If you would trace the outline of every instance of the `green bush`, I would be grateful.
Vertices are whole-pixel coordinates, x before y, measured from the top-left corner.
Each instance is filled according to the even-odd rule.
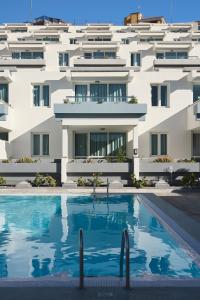
[[[92,185],[95,185],[97,187],[101,186],[103,183],[103,182],[100,178],[101,173],[94,173],[92,174],[93,178],[92,179],[88,179],[88,185],[94,186]]]
[[[126,156],[126,152],[122,149],[120,148],[117,152],[116,158],[116,162],[126,162],[127,160]]]
[[[138,99],[134,96],[133,95],[128,103],[131,104],[137,104],[138,103]]]
[[[5,159],[0,162],[4,163],[12,163],[12,160],[8,159]]]
[[[6,180],[2,177],[0,175],[0,186],[6,185]]]
[[[136,187],[137,189],[142,188],[146,186],[147,186],[147,180],[146,182],[145,178],[141,179],[136,179],[135,175],[133,174],[131,174],[131,179],[133,187]]]
[[[163,157],[159,157],[153,160],[153,162],[162,163],[169,163],[174,161],[169,157],[167,156],[161,156]]]
[[[48,176],[46,176],[38,174],[37,174],[33,182],[33,185],[37,187],[43,186],[52,187],[56,187],[56,180],[51,176],[46,175]]]
[[[193,159],[181,159],[176,162],[180,163],[182,162],[185,163],[193,163],[197,162]]]
[[[23,157],[19,159],[15,162],[18,163],[36,163],[37,161],[38,160],[34,160],[30,157]]]
[[[87,182],[85,178],[81,177],[79,177],[77,181],[77,185],[80,186],[86,186],[87,184]]]
[[[182,182],[183,186],[188,187],[190,187],[198,185],[198,181],[197,183],[198,177],[193,173],[189,173],[185,175],[184,175],[182,179]]]

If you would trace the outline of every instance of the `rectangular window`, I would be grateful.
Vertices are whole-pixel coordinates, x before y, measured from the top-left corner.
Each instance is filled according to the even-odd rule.
[[[93,156],[98,156],[103,157],[107,156],[107,133],[90,133],[90,155]]]
[[[4,101],[4,102],[8,103],[9,99],[8,92],[8,84],[0,84],[0,100]]]
[[[125,102],[126,100],[126,85],[124,84],[109,84],[109,101],[114,102]]]
[[[44,57],[44,56],[43,52],[33,52],[26,51],[22,52],[12,52],[12,59],[43,59]]]
[[[199,100],[200,100],[200,85],[193,85],[193,102],[195,102]]]
[[[69,54],[67,53],[59,53],[59,66],[68,66],[69,64]]]
[[[98,102],[102,102],[107,101],[107,84],[91,84],[90,87],[90,93],[91,101]]]
[[[167,155],[167,134],[161,133],[155,133],[151,134],[151,154],[152,156],[161,155]]]
[[[188,52],[178,51],[179,52],[175,51],[169,51],[167,52],[160,52],[156,53],[156,58],[159,59],[187,59],[188,57]]]
[[[198,133],[193,133],[193,156],[196,157],[200,157],[200,134]]]
[[[0,132],[0,140],[8,141],[9,140],[9,136],[8,132]]]
[[[88,137],[87,133],[76,133],[75,136],[75,156],[78,157],[86,157],[88,154],[87,145]]]
[[[133,66],[137,67],[141,66],[141,57],[140,53],[131,53],[131,66]]]
[[[110,153],[108,153],[112,156],[116,156],[119,152],[120,150],[126,152],[126,134],[124,133],[117,133],[113,132],[115,133],[109,133],[109,139],[110,149]]]
[[[32,134],[32,155],[35,156],[48,156],[49,154],[49,134],[42,134],[36,133],[38,134]]]
[[[167,107],[168,105],[168,90],[167,85],[152,85],[151,88],[151,100],[152,106],[158,106]]]
[[[152,106],[158,106],[158,86],[152,86],[151,89],[151,98]]]
[[[87,100],[87,85],[75,85],[75,101],[78,103],[82,102],[86,102]]]
[[[50,105],[50,98],[49,89],[49,85],[34,85],[33,90],[33,100],[34,106],[42,106],[49,107]]]

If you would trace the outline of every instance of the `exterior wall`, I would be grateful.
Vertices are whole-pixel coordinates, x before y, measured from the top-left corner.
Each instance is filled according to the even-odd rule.
[[[157,71],[154,70],[153,66],[155,58],[156,48],[160,42],[152,43],[138,42],[138,38],[142,29],[132,32],[125,26],[110,26],[110,31],[112,35],[112,42],[116,42],[116,46],[109,46],[109,42],[100,44],[93,44],[93,49],[116,49],[118,57],[127,61],[125,68],[129,68],[129,78],[122,78],[119,76],[114,79],[114,70],[113,73],[113,78],[105,72],[105,77],[101,77],[101,82],[127,83],[127,96],[136,96],[140,103],[147,103],[147,113],[145,121],[139,122],[139,158],[150,158],[150,133],[155,132],[168,133],[168,155],[175,159],[191,158],[191,132],[187,126],[187,107],[192,104],[193,100],[192,95],[192,88],[193,82],[188,80],[188,73],[183,71],[183,67],[171,68],[162,68]],[[55,103],[62,103],[64,99],[70,96],[74,96],[75,83],[85,82],[86,78],[78,78],[72,81],[70,68],[73,68],[73,62],[81,56],[87,48],[92,47],[83,44],[86,34],[96,34],[87,32],[87,26],[69,26],[69,33],[59,31],[60,39],[60,43],[41,43],[41,47],[44,47],[44,53],[45,67],[29,68],[17,68],[17,71],[11,73],[11,81],[9,84],[9,103],[12,108],[12,118],[13,128],[9,128],[9,141],[11,150],[10,157],[17,158],[24,156],[31,156],[31,133],[50,133],[50,154],[48,159],[60,159],[62,156],[62,131],[61,122],[56,121],[53,108]],[[151,84],[159,84],[163,83],[168,85],[169,95],[169,107],[151,107]],[[33,84],[41,84],[49,84],[50,88],[50,107],[33,107]],[[155,24],[150,26],[149,32],[165,32],[164,41],[169,43],[174,41],[174,39],[191,37],[193,29],[188,33],[170,32],[168,24]],[[33,34],[31,33],[45,28],[41,26],[28,26],[28,33],[11,33],[7,30],[8,38],[8,43],[16,43],[18,37],[27,37]],[[61,72],[58,63],[58,52],[69,52],[69,67],[67,67],[65,72]],[[131,61],[130,54],[133,52],[140,52],[142,65],[137,72],[135,68],[131,66]],[[123,127],[122,130],[126,128],[128,139],[128,157],[132,159],[132,151],[133,147],[132,138],[132,129]],[[190,45],[189,56],[199,56],[200,50],[200,43],[194,43]],[[7,42],[0,44],[0,55],[11,55],[11,50],[7,50]],[[96,79],[91,71],[91,78],[87,79],[87,83],[94,83]],[[69,145],[70,156],[73,152],[73,141],[71,137]],[[74,45],[70,45],[70,38],[76,38],[79,42]],[[113,131],[115,130],[116,120],[109,120]],[[122,44],[121,39],[130,38],[130,44]],[[77,119],[75,125],[81,128],[83,120]],[[17,45],[18,49],[23,49],[23,43]],[[97,36],[103,36],[103,33],[97,32]],[[37,47],[30,43],[29,48]],[[177,44],[174,44],[174,48],[177,49]],[[122,30],[125,32],[116,32]],[[84,32],[76,32],[81,30]]]

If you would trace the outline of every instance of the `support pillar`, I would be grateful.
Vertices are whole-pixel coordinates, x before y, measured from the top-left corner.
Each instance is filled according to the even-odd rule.
[[[67,127],[63,127],[62,130],[62,151],[61,168],[61,182],[62,184],[67,182],[67,166],[69,155],[69,143],[68,139],[69,132],[68,134],[68,129]]]
[[[133,172],[137,180],[138,178],[139,180],[139,162],[138,145],[138,126],[134,126],[136,127],[133,127]]]

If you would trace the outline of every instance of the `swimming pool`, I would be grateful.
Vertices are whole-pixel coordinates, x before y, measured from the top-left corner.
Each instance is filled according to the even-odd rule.
[[[120,248],[122,231],[127,227],[130,239],[131,278],[140,278],[162,277],[171,278],[200,278],[200,270],[199,266],[191,254],[158,219],[139,196],[127,195],[121,195],[99,196],[94,200],[93,196],[83,196],[63,195],[59,196],[0,196],[0,278],[38,278],[66,273],[70,277],[79,277],[79,229],[83,228],[84,232],[85,276],[119,276],[119,266]]]

